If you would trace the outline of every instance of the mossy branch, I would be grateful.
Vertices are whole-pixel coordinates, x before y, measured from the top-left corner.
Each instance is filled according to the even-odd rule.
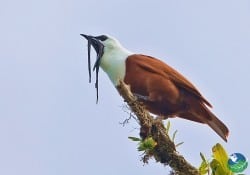
[[[141,103],[134,97],[129,88],[122,80],[117,87],[120,94],[124,99],[124,100],[129,106],[131,110],[137,117],[139,121],[140,127],[140,136],[143,140],[146,138],[152,137],[157,144],[156,145],[151,153],[157,162],[163,163],[161,164],[165,165],[169,165],[172,169],[174,174],[183,175],[199,175],[198,170],[188,162],[186,161],[184,157],[179,154],[176,150],[176,147],[174,143],[168,135],[161,119],[157,118],[153,118]]]

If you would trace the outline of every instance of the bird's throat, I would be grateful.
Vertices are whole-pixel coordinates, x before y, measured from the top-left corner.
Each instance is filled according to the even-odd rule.
[[[119,84],[120,80],[123,80],[125,76],[125,74],[126,60],[129,55],[131,55],[131,52],[124,50],[120,50],[106,51],[101,59],[100,65],[103,70],[107,73],[114,86],[116,86]]]

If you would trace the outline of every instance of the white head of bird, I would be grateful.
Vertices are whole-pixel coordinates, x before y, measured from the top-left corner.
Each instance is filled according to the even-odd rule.
[[[107,39],[103,41],[102,42],[104,46],[104,53],[101,59],[100,64],[101,68],[106,72],[114,85],[116,86],[120,83],[118,82],[123,79],[125,75],[125,64],[127,57],[133,54],[133,53],[129,51],[121,45],[119,41],[113,37],[110,36],[104,35],[107,36]]]
[[[107,35],[102,35],[94,37],[94,36],[87,35],[81,34],[83,36],[89,41],[90,41],[92,45],[95,49],[97,53],[101,51],[99,51],[101,44],[103,47],[103,53],[100,53],[100,58],[96,58],[99,59],[99,63],[100,67],[107,73],[110,79],[115,86],[119,85],[119,81],[123,79],[125,75],[125,63],[128,56],[134,54],[125,48],[124,48],[117,39],[111,36]]]

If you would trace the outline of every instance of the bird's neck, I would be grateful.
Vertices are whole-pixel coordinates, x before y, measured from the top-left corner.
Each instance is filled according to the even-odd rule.
[[[100,65],[103,70],[107,73],[114,86],[116,86],[118,85],[120,80],[123,80],[125,76],[126,66],[126,60],[128,56],[132,55],[132,52],[129,51],[121,46],[117,46],[113,48],[104,48],[104,54],[101,59]]]

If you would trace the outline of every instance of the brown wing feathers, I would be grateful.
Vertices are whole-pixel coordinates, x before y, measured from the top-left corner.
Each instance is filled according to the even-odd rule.
[[[171,80],[177,87],[182,88],[184,89],[198,98],[206,104],[207,106],[212,107],[212,106],[201,94],[192,83],[191,83],[183,76],[174,69],[163,62],[162,61],[149,56],[143,55],[138,55],[137,58],[135,58],[139,64],[138,65],[143,67],[146,69],[150,70],[150,71],[158,74],[166,78]],[[148,60],[151,64],[147,64]]]
[[[213,107],[201,94],[195,87],[192,83],[191,83],[183,76],[175,70],[163,62],[150,56],[136,54],[128,57],[126,61],[126,75],[124,81],[131,86],[131,91],[144,96],[148,96],[148,100],[142,100],[149,111],[155,114],[160,115],[164,115],[166,118],[176,116],[186,119],[198,122],[207,124],[219,135],[226,141],[229,131],[227,127],[206,107]]]

